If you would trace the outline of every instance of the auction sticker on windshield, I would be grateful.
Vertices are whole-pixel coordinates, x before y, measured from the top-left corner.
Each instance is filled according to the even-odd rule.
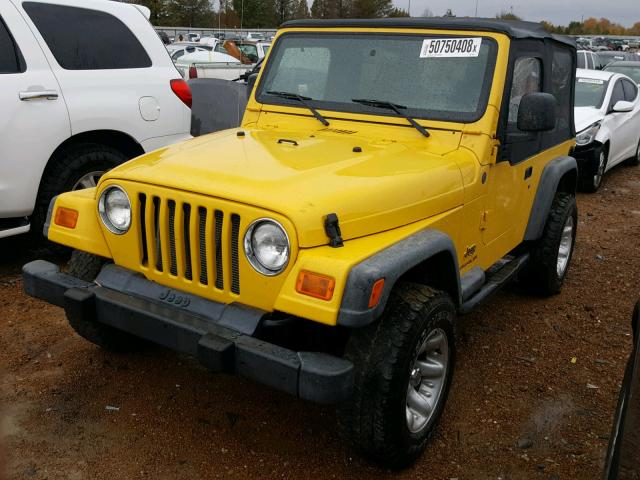
[[[420,58],[462,57],[478,57],[482,40],[479,36],[474,38],[424,39],[420,54]]]
[[[604,84],[604,80],[599,79],[579,78],[577,79],[578,83],[586,83],[591,84],[602,85]]]

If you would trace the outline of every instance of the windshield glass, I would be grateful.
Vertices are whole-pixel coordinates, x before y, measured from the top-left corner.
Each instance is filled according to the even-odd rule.
[[[368,99],[393,103],[407,108],[402,112],[416,118],[471,122],[478,120],[484,113],[490,89],[497,48],[496,43],[490,38],[433,35],[347,34],[327,34],[315,32],[283,34],[275,45],[257,92],[258,101],[269,104],[292,104],[291,101],[268,94],[269,91],[289,92],[310,98],[314,106],[319,109],[397,116],[395,112],[353,102],[353,99]]]
[[[575,107],[591,107],[600,108],[605,95],[608,82],[602,79],[580,78],[576,78],[575,99]]]
[[[612,66],[606,68],[606,71],[609,71],[623,74],[628,76],[632,79],[637,83],[640,84],[640,66]]]

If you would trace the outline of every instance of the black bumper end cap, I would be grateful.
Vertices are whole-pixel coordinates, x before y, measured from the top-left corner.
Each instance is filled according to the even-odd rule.
[[[354,383],[354,367],[352,363],[344,359],[320,352],[299,352],[298,354],[301,364],[298,391],[300,398],[323,404],[333,404],[343,402],[351,397]]]
[[[96,320],[96,315],[95,296],[94,292],[88,289],[79,288],[75,287],[67,290],[64,294],[64,309],[67,316],[70,320],[75,319],[80,320],[84,319],[94,321]]]
[[[35,260],[23,266],[23,283],[25,292],[29,295],[43,300],[60,307],[65,307],[66,303],[65,298],[65,293],[68,289],[77,288],[88,288],[94,284],[79,279],[61,272],[59,267],[55,264],[42,260]]]

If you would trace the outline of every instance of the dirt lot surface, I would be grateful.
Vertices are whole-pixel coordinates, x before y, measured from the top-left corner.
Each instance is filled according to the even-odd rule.
[[[619,167],[610,173],[600,194],[578,196],[580,216],[577,246],[564,293],[550,299],[530,298],[513,287],[464,319],[465,330],[458,344],[458,362],[452,391],[438,434],[416,466],[393,475],[360,461],[337,437],[332,409],[312,405],[240,379],[209,373],[192,360],[159,348],[136,355],[109,355],[73,334],[61,310],[23,295],[19,267],[33,256],[19,239],[0,241],[0,410],[10,479],[108,479],[289,478],[293,479],[356,478],[480,478],[584,479],[599,478],[624,365],[631,346],[629,323],[634,302],[640,294],[640,168]]]

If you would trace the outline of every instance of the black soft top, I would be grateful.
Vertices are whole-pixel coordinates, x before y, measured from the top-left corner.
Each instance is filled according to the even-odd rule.
[[[420,29],[437,29],[486,31],[502,33],[514,39],[549,39],[575,47],[575,41],[569,37],[552,34],[546,31],[541,24],[532,22],[504,20],[485,18],[443,17],[430,17],[426,18],[408,17],[398,18],[366,19],[343,19],[323,20],[307,19],[287,21],[280,26],[284,28],[304,27],[313,28],[347,27],[358,28],[397,28]]]

